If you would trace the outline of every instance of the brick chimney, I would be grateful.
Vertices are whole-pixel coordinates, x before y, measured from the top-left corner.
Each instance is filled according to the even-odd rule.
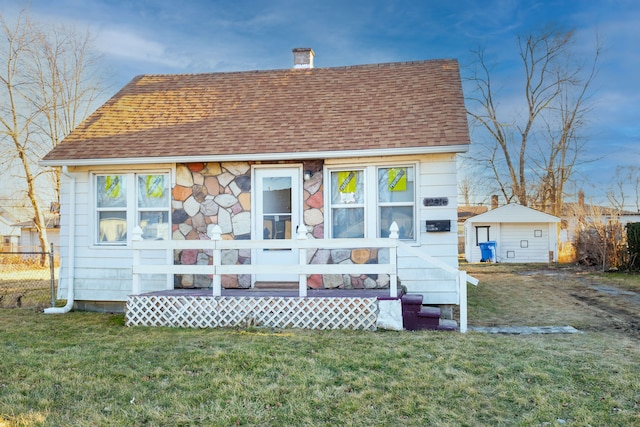
[[[584,210],[585,206],[585,195],[583,191],[584,190],[579,190],[578,193],[578,205],[580,209]]]
[[[492,195],[491,198],[491,209],[497,209],[499,205],[499,196],[497,195]]]
[[[298,69],[299,68],[313,68],[313,59],[315,55],[311,48],[294,48],[292,50],[294,57],[294,68]]]

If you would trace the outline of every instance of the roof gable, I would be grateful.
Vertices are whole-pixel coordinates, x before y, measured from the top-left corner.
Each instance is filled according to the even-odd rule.
[[[458,222],[463,222],[469,218],[486,212],[487,212],[489,207],[480,205],[458,205]]]
[[[57,214],[48,214],[44,216],[45,227],[48,229],[57,228],[61,227],[60,226],[60,216]],[[24,221],[17,223],[11,225],[14,227],[30,229],[35,229],[36,227],[35,220],[31,219],[33,220]]]
[[[316,152],[464,146],[469,144],[468,128],[457,61],[453,60],[434,60],[344,67],[178,75],[147,75],[136,77],[94,113],[43,158],[43,163],[53,165],[81,159],[115,159],[170,158],[196,156],[220,156],[267,153]]]
[[[552,223],[556,223],[560,222],[560,218],[534,209],[517,204],[509,204],[470,218],[464,223]]]

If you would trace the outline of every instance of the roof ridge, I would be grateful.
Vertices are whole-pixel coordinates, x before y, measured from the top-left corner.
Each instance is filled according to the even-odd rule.
[[[381,68],[386,66],[409,65],[413,65],[429,63],[448,62],[459,62],[454,58],[438,58],[436,59],[397,61],[378,63],[370,63],[324,67],[302,68],[298,69],[292,68],[281,68],[269,69],[247,70],[223,71],[197,72],[191,73],[162,73],[140,74],[135,76],[130,80],[133,81],[145,77],[171,77],[194,76],[244,74],[251,74],[277,72],[313,72],[319,70],[338,70],[343,69],[347,70],[361,68]]]

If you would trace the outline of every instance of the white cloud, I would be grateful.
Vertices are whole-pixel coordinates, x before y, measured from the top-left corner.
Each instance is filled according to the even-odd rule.
[[[133,32],[125,30],[113,28],[109,28],[98,31],[95,42],[96,47],[102,54],[117,57],[117,58],[149,63],[176,68],[182,68],[186,65],[181,59],[168,53],[166,46],[159,42],[147,39]]]

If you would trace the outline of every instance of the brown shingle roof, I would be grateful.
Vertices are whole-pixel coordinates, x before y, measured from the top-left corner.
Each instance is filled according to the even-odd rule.
[[[472,217],[486,212],[488,211],[488,207],[480,205],[462,205],[458,207],[458,221],[463,222]]]
[[[297,69],[182,75],[146,75],[136,77],[78,127],[42,159],[49,164],[64,164],[70,160],[89,159],[127,159],[159,157],[251,155],[265,153],[319,152],[349,150],[371,150],[416,147],[432,147],[469,144],[468,129],[457,60],[431,60],[329,68]]]

